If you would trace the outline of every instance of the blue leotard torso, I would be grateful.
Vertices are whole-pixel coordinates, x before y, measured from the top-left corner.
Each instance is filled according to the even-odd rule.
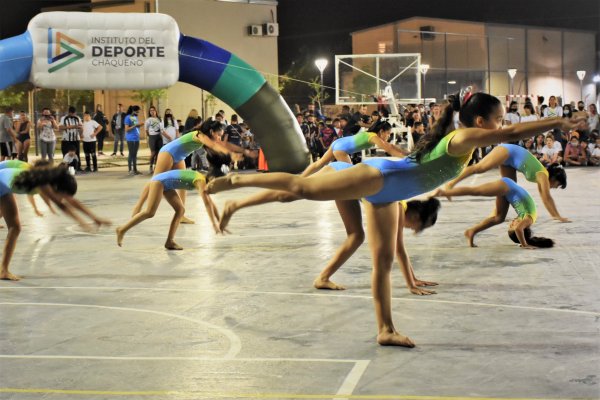
[[[195,138],[199,131],[194,131],[188,133],[173,141],[167,144],[160,149],[160,152],[166,152],[170,154],[173,159],[173,163],[177,163],[183,160],[190,154],[204,145]]]
[[[445,136],[432,151],[424,155],[418,163],[413,157],[408,157],[398,160],[392,160],[381,158],[368,159],[362,163],[380,171],[384,179],[384,184],[380,192],[365,198],[370,202],[376,204],[405,200],[430,191],[459,175],[466,166],[472,155],[472,151],[463,155],[455,156],[448,153],[448,145],[458,131],[454,131]]]
[[[14,185],[14,180],[18,175],[27,170],[20,168],[5,168],[0,171],[0,197],[11,193],[18,194],[27,194],[26,190],[15,188]]]
[[[190,190],[195,190],[196,188],[194,184],[197,179],[206,180],[203,174],[193,170],[171,170],[166,172],[155,175],[151,180],[154,181],[158,181],[162,183],[164,188],[163,191],[179,189]]]
[[[537,182],[536,176],[539,171],[548,175],[548,173],[544,166],[526,149],[520,146],[511,144],[500,144],[499,147],[505,148],[508,152],[508,158],[504,161],[502,165],[508,166],[524,174],[527,180],[531,182]]]

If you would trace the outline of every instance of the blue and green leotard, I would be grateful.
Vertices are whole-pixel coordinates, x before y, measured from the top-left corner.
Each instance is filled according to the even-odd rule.
[[[24,169],[26,170],[31,168],[31,165],[26,162],[18,160],[8,160],[0,162],[0,170],[9,168],[16,169]]]
[[[185,159],[188,155],[204,146],[202,142],[197,139],[197,134],[203,134],[198,131],[193,131],[188,133],[187,133],[173,141],[164,146],[160,150],[160,152],[166,152],[170,154],[173,159],[173,163],[177,163]]]
[[[448,153],[448,145],[458,131],[453,131],[444,137],[433,150],[423,156],[418,163],[413,157],[408,157],[398,160],[392,160],[381,158],[373,158],[362,162],[364,164],[379,170],[384,178],[384,186],[379,192],[365,199],[375,204],[392,202],[409,199],[413,197],[433,190],[448,181],[458,176],[468,163],[472,155],[472,151],[466,154],[456,156]]]
[[[14,185],[14,181],[17,176],[27,170],[22,168],[5,168],[0,170],[0,197],[11,193],[16,194],[29,194],[25,190],[16,188]]]
[[[164,188],[163,191],[179,189],[190,190],[196,190],[195,182],[198,180],[206,181],[204,175],[196,171],[190,170],[171,170],[166,172],[155,175],[151,180],[161,182]]]
[[[375,145],[369,141],[374,137],[378,135],[376,133],[363,131],[351,136],[344,137],[336,140],[332,143],[331,147],[333,151],[342,151],[350,155],[370,148]]]
[[[510,178],[505,177],[501,179],[509,188],[509,192],[504,196],[506,199],[516,211],[519,218],[523,220],[526,216],[530,216],[535,223],[537,216],[536,206],[533,199],[529,193]]]
[[[548,173],[545,167],[540,163],[538,159],[527,150],[521,146],[510,144],[501,144],[498,146],[507,149],[509,155],[506,161],[502,165],[511,167],[525,175],[527,181],[536,182],[536,176],[539,171],[547,175],[548,177]]]

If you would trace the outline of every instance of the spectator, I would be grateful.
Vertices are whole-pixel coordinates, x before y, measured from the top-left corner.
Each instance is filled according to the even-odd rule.
[[[0,161],[2,161],[13,158],[14,148],[14,144],[17,140],[17,134],[13,128],[13,111],[12,107],[7,107],[4,114],[0,118]]]
[[[351,120],[348,121],[350,125],[357,125],[360,127],[364,127],[365,129],[369,128],[369,126],[368,119],[366,123],[365,120],[364,116],[368,118],[367,111],[367,106],[365,105],[360,105],[359,104],[358,111],[353,114]],[[359,129],[357,129],[355,133],[359,131]]]
[[[569,118],[573,117],[573,112],[572,108],[570,104],[565,104],[562,109],[562,117],[565,118]]]
[[[512,125],[521,122],[521,118],[519,113],[518,110],[518,105],[517,101],[511,101],[508,111],[505,115],[504,119],[505,125]]]
[[[520,122],[528,122],[535,121],[539,120],[539,116],[535,113],[533,105],[530,103],[525,103],[524,108],[523,106],[524,115],[520,116]]]
[[[583,166],[587,165],[587,156],[585,148],[581,146],[579,140],[580,134],[576,131],[571,132],[571,133],[569,142],[566,147],[564,157],[564,161],[566,166],[570,166],[574,165],[579,166]]]
[[[319,126],[319,132],[320,152],[321,150],[319,157],[323,157],[324,154],[329,148],[333,142],[337,137],[333,129],[322,122],[320,122],[318,128]]]
[[[429,127],[431,127],[438,121],[441,116],[441,108],[439,104],[434,104],[430,109],[431,113],[429,117]]]
[[[577,103],[577,107],[576,111],[574,108],[573,113],[573,117],[579,118],[583,117],[584,118],[588,118],[588,114],[586,110],[585,109],[585,104],[582,100]]]
[[[166,109],[164,115],[163,122],[164,128],[166,135],[163,135],[163,139],[164,145],[174,140],[180,136],[178,122],[173,115],[171,109]]]
[[[596,130],[596,129],[600,128],[600,118],[597,109],[596,105],[592,103],[588,107],[588,117],[587,122],[590,131]]]
[[[116,156],[118,146],[119,148],[121,156],[124,156],[123,150],[125,138],[125,129],[124,120],[127,114],[123,112],[122,105],[120,102],[117,107],[117,111],[113,116],[111,120],[111,128],[114,138],[114,143],[113,152],[110,156]]]
[[[30,143],[30,134],[31,124],[25,112],[21,111],[19,115],[19,121],[17,121],[16,129],[15,130],[17,134],[16,146],[17,158],[20,160],[27,162],[28,160],[28,154]]]
[[[313,114],[309,114],[306,123],[308,132],[308,136],[304,135],[307,141],[307,145],[312,156],[313,161],[320,157],[321,152],[320,151],[320,143],[318,140],[318,127],[315,122],[315,118]]]
[[[543,154],[543,152],[542,151],[545,145],[545,137],[543,134],[539,134],[535,137],[535,141],[533,145],[534,154],[538,160],[542,158]]]
[[[198,111],[195,109],[191,109],[186,119],[184,127],[182,134],[185,133],[195,130],[199,129],[202,123],[202,118],[198,116]]]
[[[151,175],[154,171],[154,167],[156,160],[158,154],[163,145],[162,136],[168,136],[164,132],[164,127],[157,110],[155,106],[149,106],[149,115],[144,124],[147,135],[148,146],[151,152],[149,162],[149,172]]]
[[[215,119],[221,122],[225,126],[229,125],[229,122],[224,118],[225,114],[225,111],[221,109],[221,110],[217,111],[219,112],[215,115]],[[219,120],[219,116],[220,114],[220,118]]]
[[[140,107],[135,105],[129,107],[124,121],[128,151],[128,163],[129,175],[141,175],[137,168],[137,155],[139,148],[140,136],[140,132],[139,128],[144,124],[138,120],[138,116]]]
[[[82,131],[83,149],[86,161],[86,167],[85,172],[97,172],[97,166],[96,145],[97,137],[102,130],[102,126],[94,119],[92,119],[90,113],[86,111],[84,114],[84,120],[82,126]],[[90,157],[92,161],[90,164]]]
[[[563,115],[563,109],[558,105],[557,100],[555,96],[550,96],[549,98],[549,102],[548,106],[544,109],[543,114],[542,113],[543,118],[560,117],[564,116]]]
[[[523,147],[528,150],[531,154],[535,155],[536,154],[534,146],[534,139],[530,138],[526,140],[525,139]]]
[[[231,124],[226,127],[224,133],[223,138],[223,142],[227,142],[237,146],[241,146],[242,137],[241,136],[241,128],[238,122],[238,116],[234,113],[231,118]]]
[[[545,111],[548,106],[544,104],[540,106],[540,113],[537,115],[541,117],[539,118],[544,118],[544,115]]]
[[[177,122],[178,127],[178,131],[180,135],[183,134],[185,127],[182,121],[183,120],[178,119]]]
[[[375,127],[377,126],[381,118],[381,116],[379,112],[377,111],[373,111],[371,114],[371,124],[367,130],[368,131],[370,132],[374,132]]]
[[[54,117],[48,108],[42,108],[42,114],[36,125],[39,132],[41,159],[44,160],[48,159],[51,163],[53,163],[56,144],[56,140],[55,130],[60,129]],[[76,165],[74,169],[78,169]],[[74,147],[72,151],[75,151]]]
[[[596,137],[595,140],[595,145],[591,153],[590,159],[589,160],[590,164],[596,166],[600,166],[600,137]]]
[[[536,113],[538,116],[543,117],[544,113],[544,110],[547,106],[544,106],[544,99],[545,100],[543,96],[537,96],[537,100]],[[545,107],[543,108],[542,108],[543,106]]]
[[[341,126],[341,121],[339,118],[335,118],[332,123],[333,127],[332,127],[338,139],[339,138],[343,136],[343,134]]]
[[[104,114],[102,105],[98,104],[96,108],[96,111],[92,119],[97,122],[102,128],[99,134],[96,136],[98,148],[98,155],[104,155],[103,150],[103,146],[106,135],[106,126],[108,122],[107,118]]]
[[[555,146],[555,142],[553,137],[551,134],[546,136],[546,146],[543,148],[542,153],[543,155],[540,161],[545,167],[547,167],[555,163],[562,163],[562,158],[560,155],[560,153]]]
[[[420,139],[425,135],[425,128],[422,122],[421,121],[417,121],[415,122],[414,123],[412,131],[411,129],[411,134],[413,138],[413,141],[416,145]]]
[[[418,107],[418,111],[420,114],[420,120],[423,124],[425,131],[429,131],[429,117],[425,108],[425,104],[419,104]]]
[[[59,130],[62,131],[62,136],[61,149],[63,157],[67,153],[69,148],[75,147],[78,161],[80,158],[80,145],[79,141],[81,135],[82,125],[81,119],[77,116],[75,107],[71,106],[68,109],[68,114],[61,118],[59,126]],[[81,171],[81,166],[79,163],[77,171]]]
[[[72,146],[67,149],[67,154],[63,157],[62,164],[64,164],[68,166],[69,167],[73,167],[73,171],[75,171],[79,165],[80,161],[77,156],[76,151],[76,147]]]

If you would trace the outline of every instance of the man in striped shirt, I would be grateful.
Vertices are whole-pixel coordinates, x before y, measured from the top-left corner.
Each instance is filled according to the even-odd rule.
[[[62,117],[59,125],[59,129],[62,133],[62,137],[61,148],[63,157],[68,153],[70,148],[75,148],[78,160],[80,160],[79,153],[80,155],[80,147],[79,143],[82,131],[82,121],[76,114],[75,106],[70,106],[68,110],[68,114]],[[79,162],[76,170],[81,171],[81,166]]]

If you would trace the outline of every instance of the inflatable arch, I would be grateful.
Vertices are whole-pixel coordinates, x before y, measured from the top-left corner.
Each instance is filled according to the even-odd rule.
[[[233,54],[209,42],[181,34],[175,20],[166,14],[49,12],[39,14],[31,20],[24,34],[0,41],[0,90],[17,83],[29,81],[38,87],[57,89],[148,89],[169,87],[178,81],[189,83],[210,92],[233,108],[250,125],[266,156],[271,170],[291,172],[301,172],[309,163],[308,149],[296,119],[282,98],[254,68]]]

